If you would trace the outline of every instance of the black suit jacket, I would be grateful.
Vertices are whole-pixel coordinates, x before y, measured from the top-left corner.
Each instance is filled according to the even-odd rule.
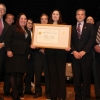
[[[0,37],[0,43],[4,42],[4,40],[7,30],[9,26],[5,21],[3,22],[4,26],[2,33],[2,35]],[[0,49],[0,55],[4,54],[2,53],[5,52],[5,48],[4,47]]]
[[[16,32],[16,28],[15,25],[10,25],[6,34],[5,41],[5,46],[7,51],[12,51],[14,55],[15,54],[27,54],[25,53],[29,54],[30,52],[30,46],[31,40],[31,36],[29,32],[29,31],[26,30],[28,34],[27,38],[25,40],[25,34],[20,32]]]
[[[100,25],[100,21],[95,24],[96,34],[97,36],[97,32]],[[98,57],[100,56],[100,53],[99,53],[95,51],[95,56]],[[95,40],[95,45],[98,45],[96,41]]]
[[[81,52],[79,51],[84,51],[87,53],[81,58],[84,59],[92,59],[93,58],[93,54],[92,50],[95,42],[95,38],[96,34],[95,30],[94,25],[88,23],[84,23],[82,31],[81,37],[79,40],[77,33],[76,26],[77,25],[73,26],[72,30],[71,45],[71,49],[72,47],[71,51],[73,52],[74,51]]]

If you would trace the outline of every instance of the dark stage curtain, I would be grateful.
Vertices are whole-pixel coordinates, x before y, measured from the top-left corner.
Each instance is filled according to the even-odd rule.
[[[100,5],[98,0],[98,2],[95,0],[86,0],[88,1],[82,0],[0,0],[0,2],[5,4],[7,8],[7,13],[11,13],[15,15],[16,18],[18,14],[23,12],[28,16],[26,17],[31,18],[35,21],[33,22],[39,22],[39,18],[42,13],[48,13],[46,14],[50,15],[51,11],[55,9],[59,9],[61,11],[63,19],[63,21],[67,23],[68,24],[72,24],[73,26],[76,22],[75,18],[75,14],[76,10],[80,8],[84,8],[85,9],[87,13],[86,13],[88,17],[90,15],[94,17],[95,21],[96,22],[100,20]]]

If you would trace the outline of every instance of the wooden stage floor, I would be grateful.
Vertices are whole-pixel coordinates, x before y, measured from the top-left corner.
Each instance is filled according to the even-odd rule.
[[[67,99],[65,100],[74,100],[74,92],[73,85],[66,85],[66,89],[67,93],[66,91],[66,97]],[[35,99],[34,99],[32,95],[24,95],[24,99],[22,100],[46,100],[45,93],[45,88],[43,84],[42,86],[42,97]],[[0,97],[1,95],[4,99],[5,100],[12,100],[12,98],[10,97],[5,97],[3,93],[3,82],[1,82],[0,85]],[[91,85],[91,100],[96,100],[95,97],[94,89],[94,85]]]

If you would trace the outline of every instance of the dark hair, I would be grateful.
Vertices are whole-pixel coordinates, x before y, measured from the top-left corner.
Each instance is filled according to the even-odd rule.
[[[27,21],[30,20],[33,24],[33,20],[30,18],[28,18]]]
[[[85,9],[79,8],[81,9],[77,9],[76,11],[76,15],[78,11],[84,11],[84,12],[86,16],[86,12]]]
[[[14,20],[14,15],[9,13],[7,14],[6,15],[6,19],[8,16],[12,16]]]
[[[56,10],[53,10],[50,16],[49,24],[52,24],[53,22],[52,18],[52,14],[54,11],[58,11],[59,13],[59,19],[57,23],[59,24],[63,23],[61,13],[58,9],[54,9]]]
[[[49,18],[47,14],[45,13],[43,13],[40,17],[40,21],[42,16],[47,16],[47,18]]]
[[[20,13],[17,18],[15,26],[16,26],[16,32],[26,33],[24,31],[19,24],[19,20],[22,15],[23,15],[27,16],[23,13]]]

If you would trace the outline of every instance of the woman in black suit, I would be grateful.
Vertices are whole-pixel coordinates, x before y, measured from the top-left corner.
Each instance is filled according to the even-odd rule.
[[[25,26],[27,21],[26,15],[22,13],[18,15],[18,17],[15,25],[11,25],[8,29],[7,34],[6,32],[5,43],[5,47],[7,52],[6,67],[6,71],[9,75],[10,73],[10,84],[12,88],[12,94],[13,100],[20,100],[18,93],[18,90],[19,86],[23,80],[23,75],[27,70],[27,63],[29,56],[30,50],[30,46],[31,38],[30,33],[27,33],[29,32],[25,30]]]
[[[55,49],[46,49],[46,55],[49,69],[50,83],[50,92],[51,100],[57,100],[57,96],[59,99],[60,100],[65,100],[66,96],[66,87],[65,74],[66,58],[66,51],[68,51],[71,49],[69,48],[65,48],[65,50]],[[61,14],[59,10],[54,10],[51,14],[49,22],[49,24],[59,25],[64,24],[62,21]]]

